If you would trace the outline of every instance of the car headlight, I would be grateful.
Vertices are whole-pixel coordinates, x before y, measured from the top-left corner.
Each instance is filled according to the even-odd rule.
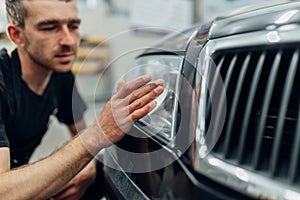
[[[137,58],[132,68],[125,78],[128,81],[145,74],[151,74],[153,80],[162,79],[165,81],[165,88],[163,93],[156,99],[157,105],[148,115],[138,121],[137,126],[144,129],[147,133],[152,135],[154,134],[165,139],[169,141],[173,139],[175,130],[174,123],[176,111],[177,106],[176,95],[178,79],[181,67],[183,60],[183,56],[179,55],[148,55]]]

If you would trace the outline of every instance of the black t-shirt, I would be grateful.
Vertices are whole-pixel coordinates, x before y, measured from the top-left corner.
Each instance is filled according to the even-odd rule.
[[[18,54],[16,50],[12,51],[11,59],[7,54],[6,49],[0,50],[0,147],[9,147],[11,154],[11,167],[14,168],[26,164],[35,149],[40,143],[42,138],[47,130],[50,115],[56,115],[59,121],[68,125],[73,124],[82,119],[86,106],[79,94],[76,87],[74,76],[70,71],[65,73],[59,73],[53,72],[50,79],[47,87],[43,95],[38,95],[31,91],[27,85],[23,80],[21,74],[21,68]]]

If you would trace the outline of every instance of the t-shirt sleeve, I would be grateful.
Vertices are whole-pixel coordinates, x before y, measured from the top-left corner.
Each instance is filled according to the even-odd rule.
[[[61,92],[60,104],[58,108],[58,111],[56,115],[59,121],[68,125],[70,125],[74,124],[82,119],[83,119],[84,112],[86,111],[87,107],[84,101],[80,95],[77,88],[75,81],[74,75],[70,72],[66,74],[65,73],[62,77]]]

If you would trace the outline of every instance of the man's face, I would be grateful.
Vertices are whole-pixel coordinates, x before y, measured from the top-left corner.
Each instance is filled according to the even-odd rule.
[[[59,72],[64,72],[70,70],[74,62],[80,38],[79,29],[80,21],[78,17],[78,11],[74,0],[69,2],[54,0],[34,0],[32,1],[24,1],[25,4],[28,10],[28,16],[25,20],[25,27],[23,31],[23,34],[25,42],[25,51],[34,63],[42,67]]]

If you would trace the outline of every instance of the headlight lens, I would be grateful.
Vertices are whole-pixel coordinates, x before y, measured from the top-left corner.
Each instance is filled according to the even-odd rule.
[[[180,71],[183,60],[183,56],[175,55],[151,55],[147,56],[139,57],[135,62],[130,72],[126,75],[125,79],[126,81],[131,80],[145,74],[151,74],[153,79],[154,80],[159,79],[163,79],[165,82],[165,89],[163,93],[156,99],[157,103],[156,108],[138,122],[144,129],[148,129],[150,134],[157,134],[168,140],[172,140],[174,137],[174,118],[176,106],[176,98],[177,84]]]

